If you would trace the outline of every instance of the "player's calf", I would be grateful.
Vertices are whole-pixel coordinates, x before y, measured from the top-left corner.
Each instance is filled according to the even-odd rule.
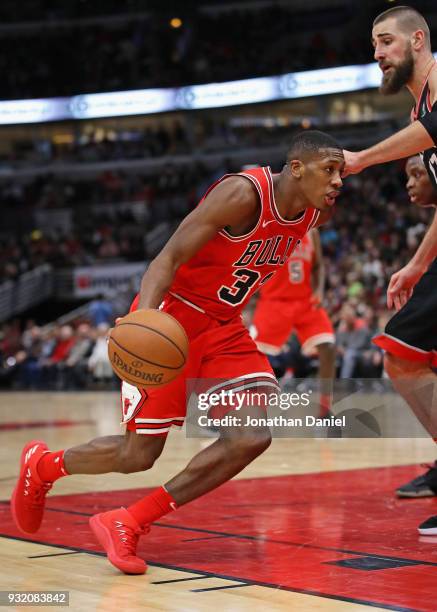
[[[90,521],[91,528],[106,552],[111,563],[125,573],[144,573],[146,567],[143,560],[136,555],[136,549],[139,536],[148,531],[150,524],[182,505],[197,498],[222,484],[237,474],[268,448],[271,442],[271,435],[268,427],[261,425],[243,426],[227,428],[221,432],[221,437],[208,447],[197,454],[181,472],[166,484],[133,504],[126,509],[122,508],[95,516]],[[261,419],[265,414],[264,410],[250,411],[252,417],[256,415]],[[244,410],[240,414],[242,422],[246,422],[246,414]]]
[[[68,449],[65,453],[65,465],[69,474],[97,474],[113,472],[124,473],[131,473],[150,469],[161,453],[165,444],[166,437],[141,435],[128,430],[124,436],[108,436],[94,439],[85,444]]]
[[[178,506],[186,503],[212,490],[230,479],[240,472],[271,445],[271,434],[269,428],[262,425],[262,420],[266,415],[263,409],[248,408],[238,411],[236,418],[240,419],[240,424],[221,428],[220,438],[197,454],[180,473],[167,483],[165,487],[175,500]],[[246,424],[249,415],[254,423],[258,422],[260,424],[250,426]]]
[[[165,443],[165,437],[155,436],[144,436],[128,431],[125,436],[109,436],[95,439],[85,444],[64,451],[50,452],[44,442],[35,440],[28,443],[22,451],[19,477],[11,501],[11,512],[18,528],[27,533],[34,533],[40,528],[45,506],[45,497],[55,481],[64,476],[71,474],[96,474],[113,472],[128,473],[142,471],[150,468],[161,453]]]

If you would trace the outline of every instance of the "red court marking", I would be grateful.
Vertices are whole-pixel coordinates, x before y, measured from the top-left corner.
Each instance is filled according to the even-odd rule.
[[[66,420],[49,420],[47,421],[32,421],[12,422],[0,423],[0,432],[3,431],[17,430],[21,429],[46,427],[48,428],[67,427],[79,425],[91,424],[95,424],[95,421],[91,420],[82,420],[78,421]]]
[[[413,466],[356,470],[233,481],[160,520],[140,543],[139,553],[152,563],[207,572],[255,583],[385,607],[394,610],[416,610],[422,612],[435,612],[437,596],[437,537],[420,538],[416,530],[417,524],[432,514],[437,514],[437,499],[397,500],[392,493],[396,487],[421,472],[421,467]],[[0,503],[1,535],[92,551],[100,550],[89,529],[85,516],[120,505],[127,505],[143,496],[145,489],[50,497],[43,526],[38,533],[26,538],[13,525],[8,506]],[[367,570],[331,565],[335,562],[369,555],[391,560],[415,561],[416,564],[387,569]],[[210,538],[215,535],[227,535],[221,538]]]

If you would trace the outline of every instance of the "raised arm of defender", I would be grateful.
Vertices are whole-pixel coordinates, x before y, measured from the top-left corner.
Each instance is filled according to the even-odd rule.
[[[414,155],[428,148],[435,146],[431,137],[423,125],[418,121],[414,121],[412,124],[377,144],[367,149],[357,152],[353,152],[344,150],[345,166],[343,177],[352,174],[359,173],[367,167],[400,159]]]
[[[160,253],[150,264],[142,279],[139,302],[139,308],[157,308],[162,301],[165,294],[170,287],[177,269],[199,251],[217,232],[226,227],[240,226],[244,222],[248,223],[251,219],[255,220],[259,205],[259,199],[252,184],[244,177],[230,177],[219,184],[211,191],[202,203],[185,218]]]
[[[437,109],[433,109],[425,118],[414,121],[408,126],[386,139],[367,149],[358,152],[344,151],[345,166],[343,177],[360,172],[367,167],[400,159],[417,154],[436,145],[437,141]],[[437,99],[437,70],[434,70],[429,79],[430,103],[433,108]]]

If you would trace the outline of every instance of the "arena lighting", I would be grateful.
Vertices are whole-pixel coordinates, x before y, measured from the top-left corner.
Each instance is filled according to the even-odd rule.
[[[0,101],[0,125],[39,123],[64,120],[77,120],[121,116],[144,115],[171,111],[204,109],[308,97],[369,89],[378,87],[381,81],[381,73],[376,63],[372,64],[349,66],[291,73],[280,76],[257,78],[176,88],[149,89],[81,95],[71,97],[4,101]]]
[[[181,27],[182,25],[182,21],[180,18],[176,17],[174,18],[172,18],[169,23],[172,28],[177,29]]]
[[[176,90],[171,88],[153,89],[135,90],[118,92],[80,95],[70,98],[69,106],[70,118],[75,119],[79,119],[98,118],[116,116],[125,116],[143,114],[150,114],[168,111],[175,110],[174,99]],[[0,104],[0,118],[1,116],[1,102]]]

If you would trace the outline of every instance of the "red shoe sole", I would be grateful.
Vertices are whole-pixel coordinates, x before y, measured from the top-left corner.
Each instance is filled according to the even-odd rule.
[[[29,449],[37,444],[43,445],[47,447],[46,442],[39,440],[32,440],[25,445],[22,451],[20,459],[20,470],[17,482],[11,497],[10,508],[13,519],[16,526],[22,533],[35,533],[38,529],[31,531],[25,530],[20,526],[17,515],[16,510],[16,499],[18,491],[18,483],[21,478],[23,474],[24,462],[25,456]]]
[[[133,569],[129,566],[124,564],[123,561],[118,558],[115,550],[113,544],[110,530],[100,519],[99,515],[95,515],[90,518],[89,523],[92,530],[96,538],[106,552],[108,560],[118,569],[126,574],[133,574],[137,575],[145,573],[147,568],[145,562],[143,568]]]

